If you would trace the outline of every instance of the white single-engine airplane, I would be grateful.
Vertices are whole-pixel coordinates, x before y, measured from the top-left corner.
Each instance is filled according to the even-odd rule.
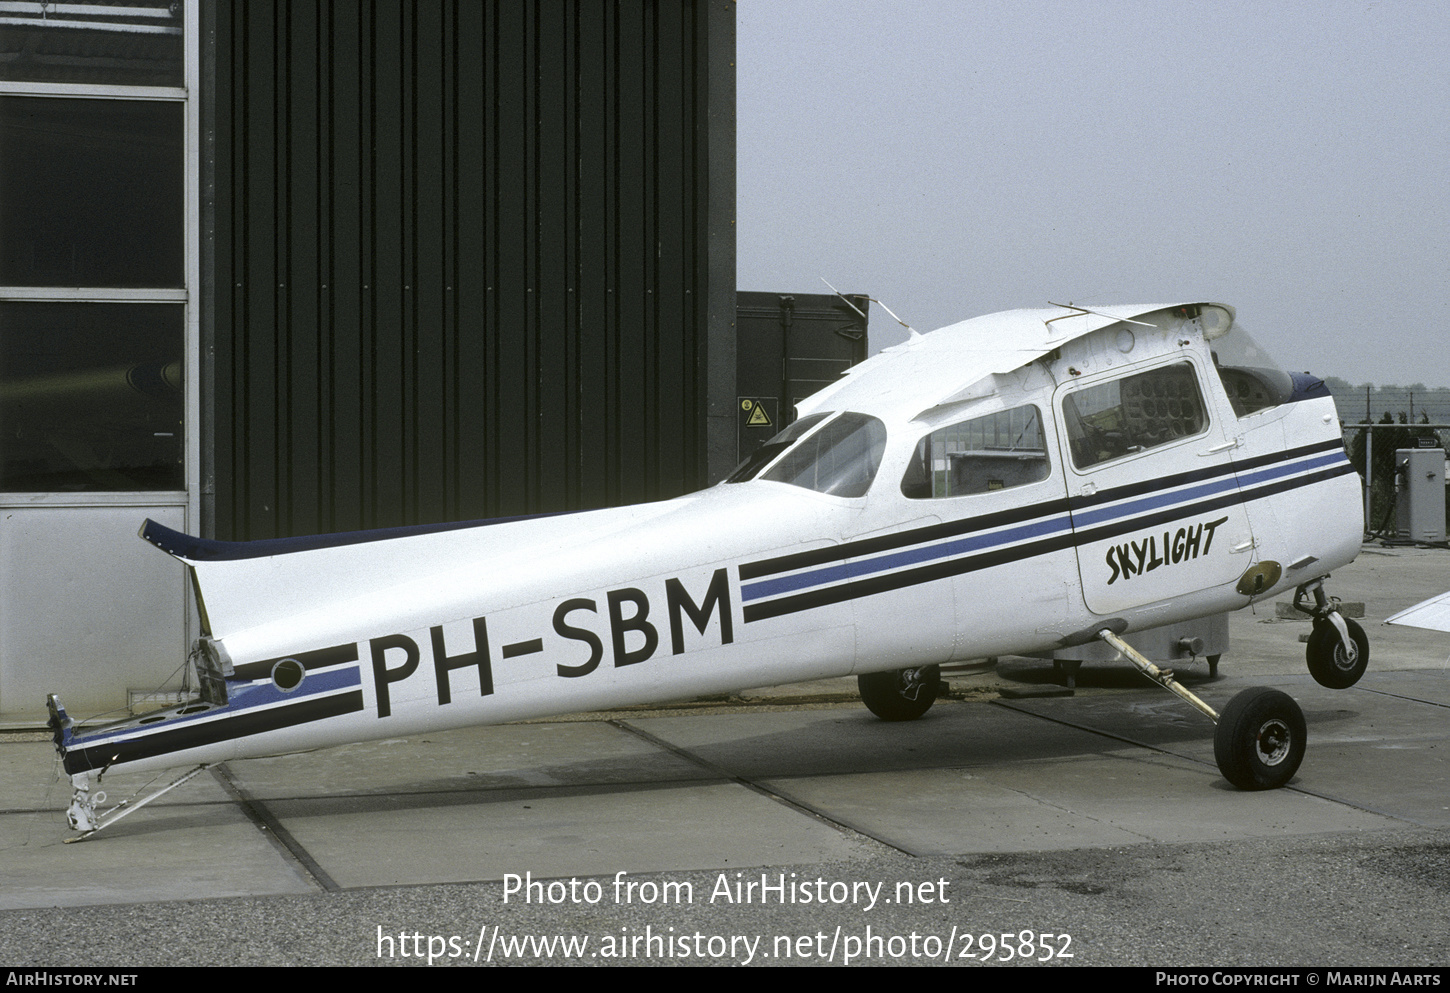
[[[140,535],[189,567],[204,633],[190,654],[200,692],[186,704],[96,728],[75,727],[54,694],[48,699],[55,742],[74,790],[68,820],[85,837],[213,763],[387,737],[857,673],[865,705],[887,721],[921,717],[938,694],[938,663],[1010,653],[1080,660],[1123,656],[1218,722],[1214,752],[1225,779],[1246,790],[1281,786],[1293,776],[1305,751],[1305,720],[1292,698],[1272,688],[1243,690],[1220,716],[1122,640],[1166,646],[1159,659],[1201,654],[1226,612],[1289,589],[1314,622],[1307,662],[1321,684],[1351,686],[1369,660],[1364,631],[1338,613],[1321,580],[1357,555],[1363,527],[1358,479],[1345,455],[1333,400],[1319,379],[1278,370],[1219,303],[1084,308],[1063,305],[977,317],[887,349],[798,405],[799,418],[715,487],[665,502],[568,514],[236,543],[196,539],[147,521]],[[99,812],[91,787],[106,771],[197,767],[139,802]]]

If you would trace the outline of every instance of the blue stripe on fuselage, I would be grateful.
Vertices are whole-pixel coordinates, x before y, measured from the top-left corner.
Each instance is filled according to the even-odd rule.
[[[1060,516],[990,534],[974,535],[928,546],[924,546],[742,586],[742,602],[849,579],[853,579],[897,568],[946,558],[1069,530],[1071,525],[1068,516]]]
[[[100,729],[88,735],[75,735],[67,745],[71,748],[92,747],[114,741],[123,741],[201,721],[231,717],[273,704],[299,702],[337,691],[361,686],[360,666],[353,665],[342,668],[308,673],[302,683],[294,690],[282,691],[269,679],[250,684],[228,683],[228,703],[212,706],[193,714],[172,713],[162,720],[141,724],[130,723],[122,729]]]
[[[1178,507],[1184,516],[1194,513],[1197,505],[1209,500],[1222,507],[1224,494],[1275,480],[1290,480],[1293,476],[1332,466],[1349,467],[1342,447],[1328,453],[1304,455],[1289,452],[1284,462],[1235,476],[1235,465],[1223,465],[1222,477],[1167,493],[1156,494],[1123,503],[1071,511],[1071,519],[1054,515],[1016,527],[863,558],[793,574],[741,585],[741,596],[744,603],[825,587],[912,566],[941,561],[1054,534],[1117,522],[1116,533],[1134,530],[1132,518],[1142,515],[1160,515],[1164,509]],[[1112,490],[1095,495],[1093,504],[1112,499]],[[912,531],[897,536],[903,545],[912,544]],[[843,557],[849,556],[851,543],[840,546]]]

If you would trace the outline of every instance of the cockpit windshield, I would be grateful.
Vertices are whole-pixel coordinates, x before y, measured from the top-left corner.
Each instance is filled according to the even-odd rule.
[[[768,465],[761,478],[803,487],[817,492],[844,497],[859,497],[865,494],[875,476],[885,449],[886,430],[879,418],[849,412],[836,416],[817,414],[798,421],[764,446],[727,478],[726,482],[741,482],[754,478]]]
[[[1236,416],[1241,417],[1290,401],[1294,391],[1293,380],[1236,321],[1225,334],[1209,339],[1214,363]]]

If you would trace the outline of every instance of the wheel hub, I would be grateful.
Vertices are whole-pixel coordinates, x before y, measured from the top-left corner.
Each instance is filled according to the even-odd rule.
[[[1276,718],[1265,722],[1259,729],[1256,740],[1256,747],[1259,760],[1266,766],[1275,766],[1287,757],[1291,749],[1292,735],[1286,723]]]

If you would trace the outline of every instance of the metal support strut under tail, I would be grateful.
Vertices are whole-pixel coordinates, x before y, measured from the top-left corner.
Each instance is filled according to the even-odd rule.
[[[71,776],[73,790],[71,802],[67,810],[67,820],[71,827],[84,833],[64,840],[66,844],[81,841],[144,806],[208,768],[208,764],[202,764],[182,775],[165,786],[148,794],[135,802],[125,800],[108,810],[97,812],[96,806],[105,802],[106,796],[104,791],[91,792],[90,772],[82,772]]]

